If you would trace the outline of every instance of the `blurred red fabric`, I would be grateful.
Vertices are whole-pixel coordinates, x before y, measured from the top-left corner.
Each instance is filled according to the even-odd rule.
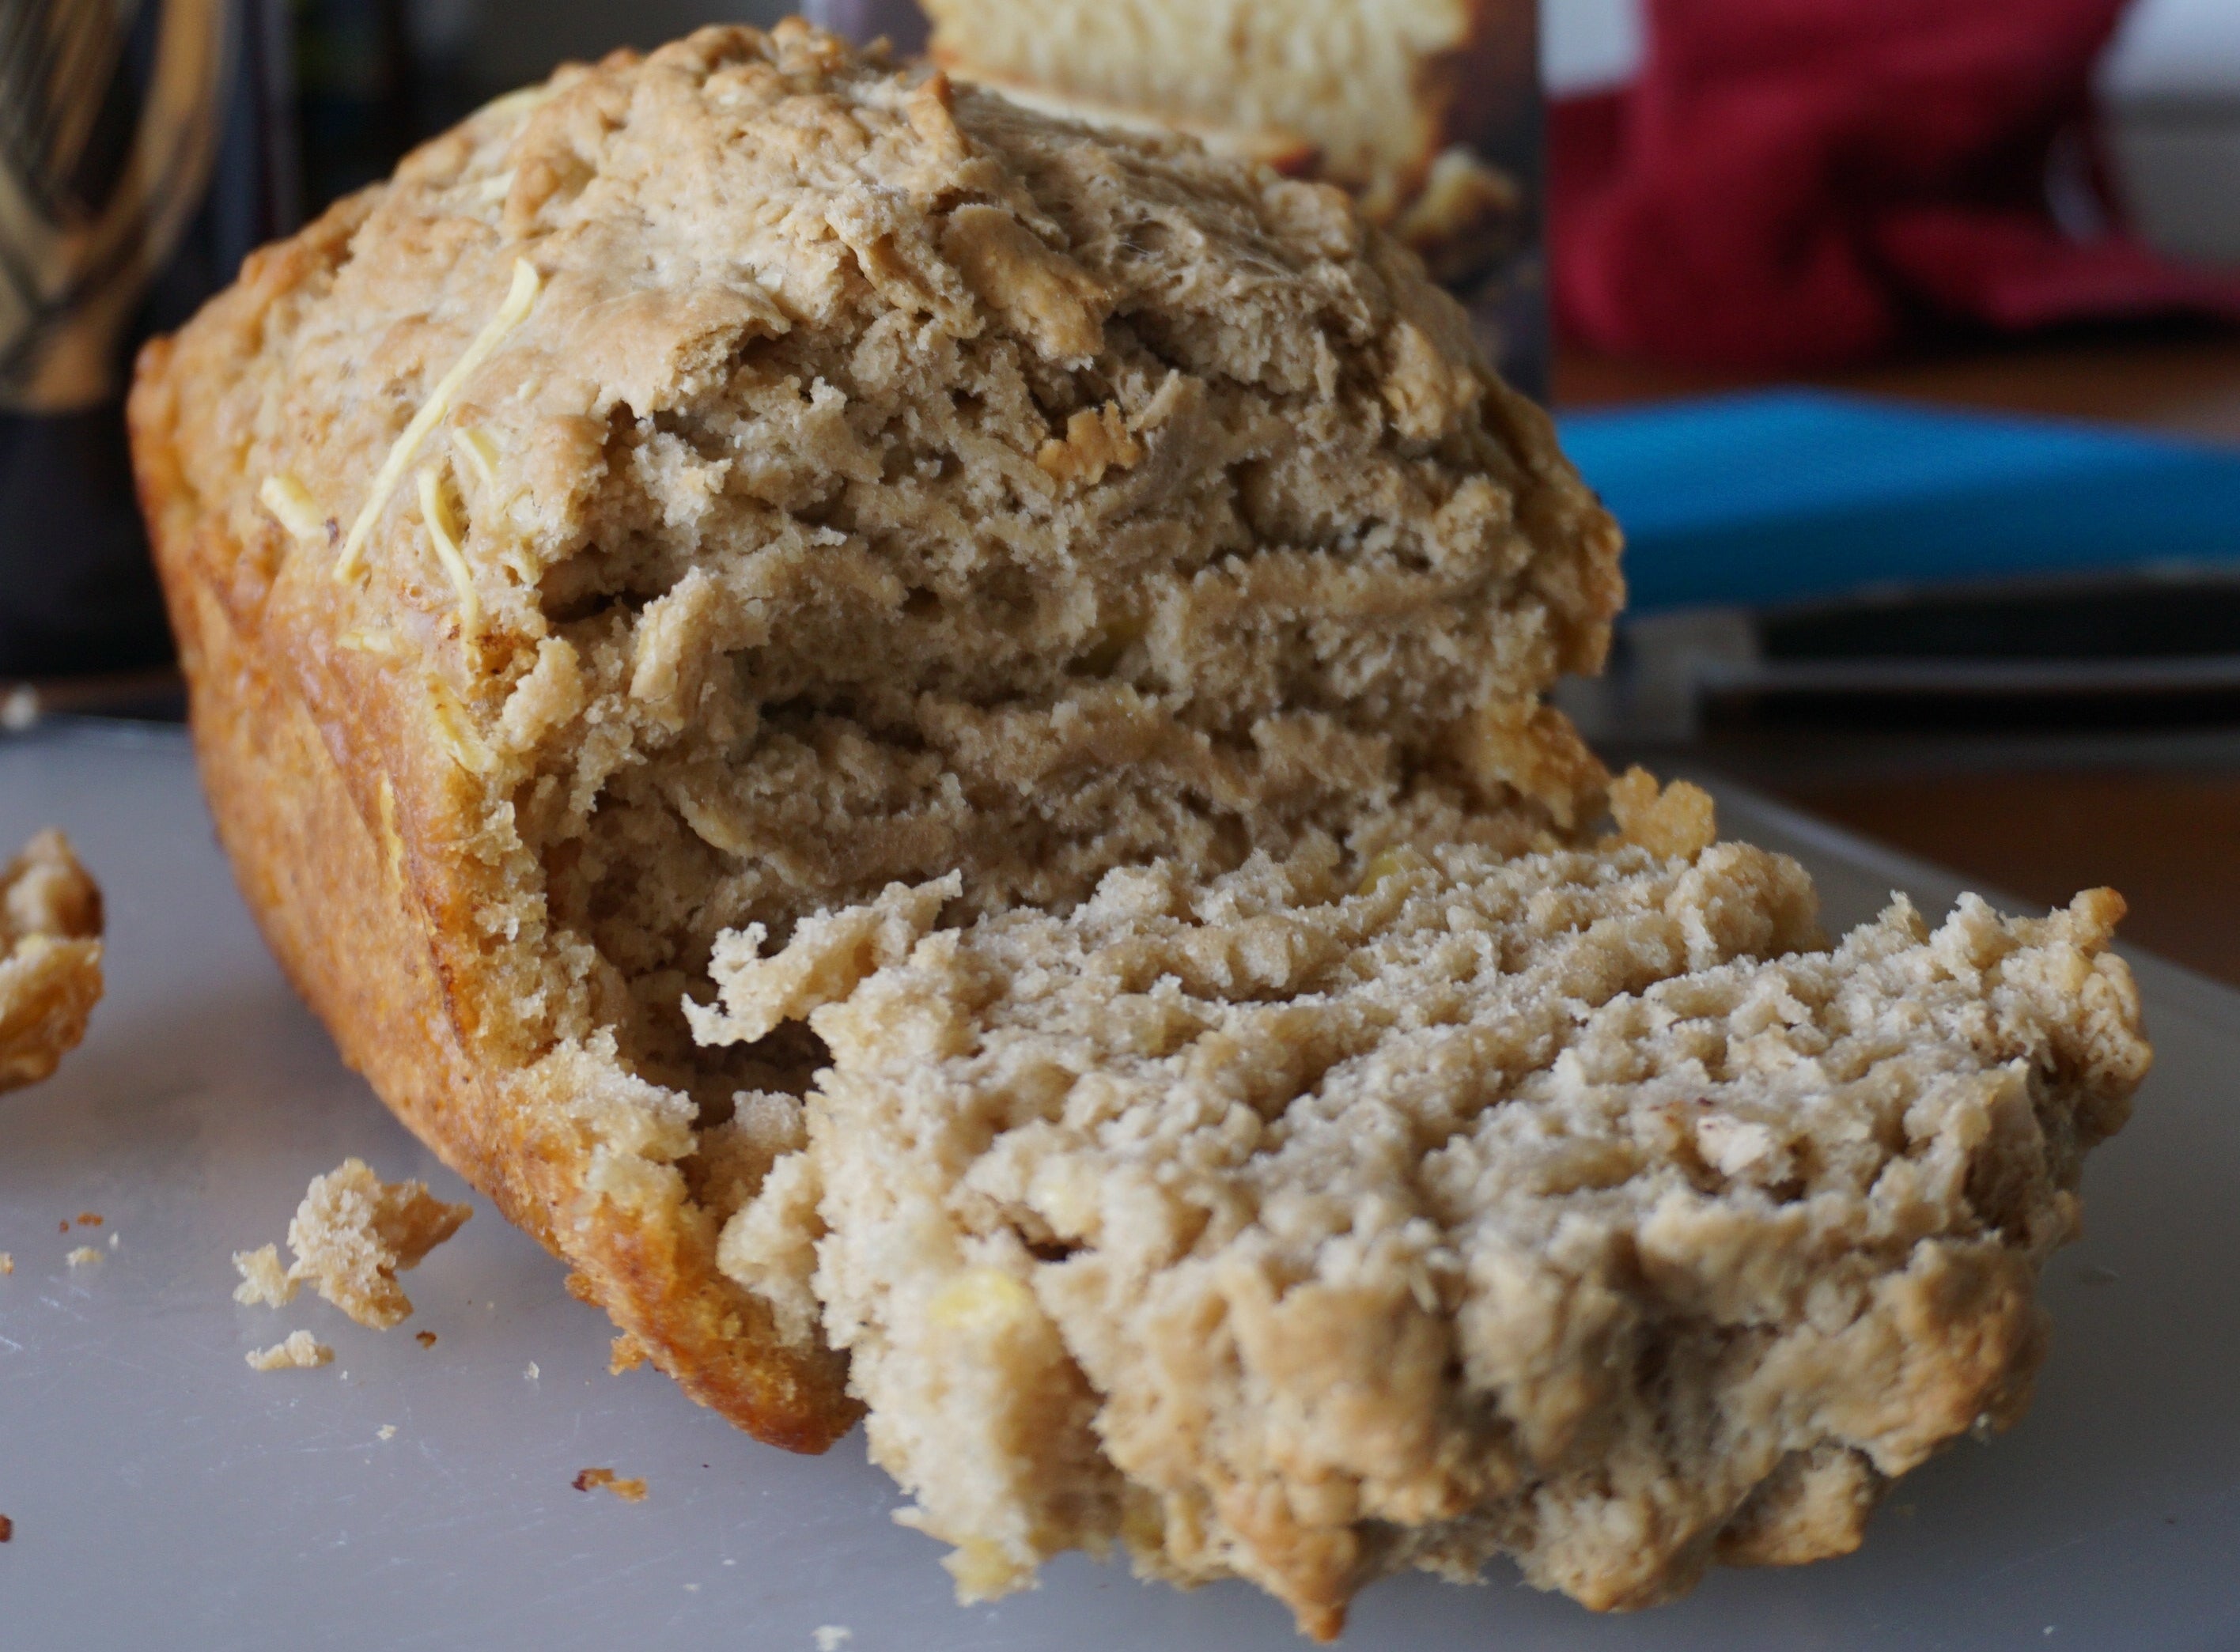
[[[2087,318],[2191,312],[2240,318],[2240,279],[2173,263],[2115,227],[2074,236],[2055,220],[2046,187],[2056,146],[2088,137],[2091,70],[2127,0],[1646,0],[1649,54],[1640,79],[1622,92],[1557,102],[1551,113],[1550,241],[1558,325],[1567,335],[1607,352],[1703,366],[1774,370],[1832,367],[1874,357],[1917,336],[1969,324],[2015,330]]]

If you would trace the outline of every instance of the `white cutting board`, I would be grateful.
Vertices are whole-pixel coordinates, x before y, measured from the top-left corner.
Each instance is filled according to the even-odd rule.
[[[0,844],[63,825],[109,894],[109,989],[86,1043],[48,1084],[0,1098],[0,1243],[16,1267],[0,1283],[0,1509],[16,1525],[0,1555],[0,1647],[32,1652],[201,1652],[204,1649],[814,1649],[821,1626],[850,1630],[844,1652],[1297,1647],[1284,1613],[1239,1584],[1183,1595],[1074,1555],[1049,1568],[1040,1590],[969,1611],[952,1605],[936,1544],[888,1521],[900,1499],[853,1436],[820,1460],[765,1449],[695,1406],[650,1369],[609,1376],[605,1318],[565,1296],[562,1269],[477,1197],[475,1220],[405,1282],[419,1312],[390,1333],[365,1332],[307,1293],[284,1311],[235,1305],[230,1252],[280,1238],[309,1178],[352,1154],[458,1197],[463,1191],[348,1072],[264,953],[214,844],[183,740],[173,732],[90,728],[0,743]],[[1345,1644],[1373,1649],[1682,1648],[2171,1648],[2240,1644],[2240,996],[2150,958],[2137,963],[2160,1060],[2130,1127],[2090,1163],[2086,1237],[2050,1265],[2055,1349],[2027,1422],[1989,1447],[1963,1442],[1897,1487],[1859,1555],[1796,1571],[1717,1572],[1687,1602],[1629,1617],[1597,1617],[1497,1568],[1477,1589],[1409,1576],[1366,1593]],[[1898,885],[1938,913],[1957,887],[1950,878],[1743,796],[1723,797],[1727,829],[1799,855],[1820,877],[1832,923],[1863,917]],[[323,1370],[255,1374],[242,1356],[303,1325],[338,1351]],[[642,1504],[570,1488],[587,1466],[647,1480]],[[104,1260],[73,1269],[64,1255],[89,1242]],[[57,1230],[83,1210],[104,1225]]]

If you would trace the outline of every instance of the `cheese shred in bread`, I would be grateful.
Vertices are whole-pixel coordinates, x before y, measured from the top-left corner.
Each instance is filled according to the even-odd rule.
[[[307,543],[323,540],[325,534],[324,519],[307,490],[293,477],[282,473],[267,476],[260,485],[257,498],[294,537]]]
[[[437,556],[457,594],[460,623],[464,634],[471,635],[479,623],[480,605],[471,571],[461,550],[458,527],[453,517],[437,466],[424,466],[417,476],[417,492],[423,519]]]
[[[541,288],[541,275],[525,256],[514,259],[509,290],[500,305],[452,366],[437,382],[390,448],[374,476],[365,502],[351,524],[333,571],[337,579],[351,578],[359,568],[366,539],[422,443],[450,410],[456,395],[511,331],[529,315]]]
[[[462,464],[484,490],[494,490],[497,485],[497,470],[501,456],[487,431],[475,426],[463,425],[455,428],[452,432],[453,447]]]

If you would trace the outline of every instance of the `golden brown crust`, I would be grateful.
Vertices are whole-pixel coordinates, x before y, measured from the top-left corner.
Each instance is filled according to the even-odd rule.
[[[383,709],[337,696],[323,723],[260,663],[204,570],[244,561],[245,547],[199,545],[199,533],[223,531],[200,520],[171,451],[170,342],[158,341],[145,352],[131,410],[139,483],[190,692],[193,731],[205,790],[243,895],[291,983],[333,1033],[345,1059],[442,1159],[588,1280],[597,1300],[692,1396],[771,1444],[822,1451],[851,1425],[859,1409],[843,1394],[844,1362],[820,1349],[788,1349],[740,1331],[769,1311],[715,1270],[713,1234],[643,1231],[606,1199],[587,1195],[591,1160],[585,1143],[550,1129],[534,1095],[538,1076],[469,1056],[462,1042],[458,1003],[412,856],[393,852],[379,803],[361,804],[344,776]],[[382,796],[383,771],[359,769],[359,792]]]

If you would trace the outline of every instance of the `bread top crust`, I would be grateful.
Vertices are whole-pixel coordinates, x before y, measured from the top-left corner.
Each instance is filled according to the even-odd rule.
[[[1556,450],[1548,422],[1485,369],[1459,311],[1334,190],[1211,157],[1183,140],[1095,134],[857,56],[834,37],[796,25],[704,30],[641,60],[624,53],[491,104],[290,240],[265,249],[177,339],[150,349],[134,400],[151,515],[191,517],[192,556],[243,636],[293,680],[430,912],[466,1041],[523,1057],[602,1024],[623,986],[543,905],[546,852],[580,828],[616,774],[721,724],[709,762],[731,762],[769,705],[835,691],[767,639],[797,635],[816,666],[885,656],[905,690],[968,708],[1030,701],[1037,732],[1098,716],[1145,741],[1184,742],[1194,807],[1245,814],[1322,769],[1326,814],[1346,786],[1390,792],[1426,768],[1472,769],[1448,731],[1489,703],[1525,708],[1557,673],[1597,666],[1620,596],[1615,530]],[[781,920],[933,867],[882,863],[847,876],[797,868]],[[955,770],[990,748],[989,789],[1033,788],[1017,738],[972,724],[942,755]],[[1591,789],[1596,773],[1563,736],[1553,771]],[[711,685],[708,661],[751,657],[767,669]],[[850,703],[892,689],[868,665],[842,686]],[[1023,622],[978,624],[991,600],[1028,610]],[[1282,621],[1247,645],[1234,632],[1272,612]],[[1112,611],[1136,589],[1150,612]]]

